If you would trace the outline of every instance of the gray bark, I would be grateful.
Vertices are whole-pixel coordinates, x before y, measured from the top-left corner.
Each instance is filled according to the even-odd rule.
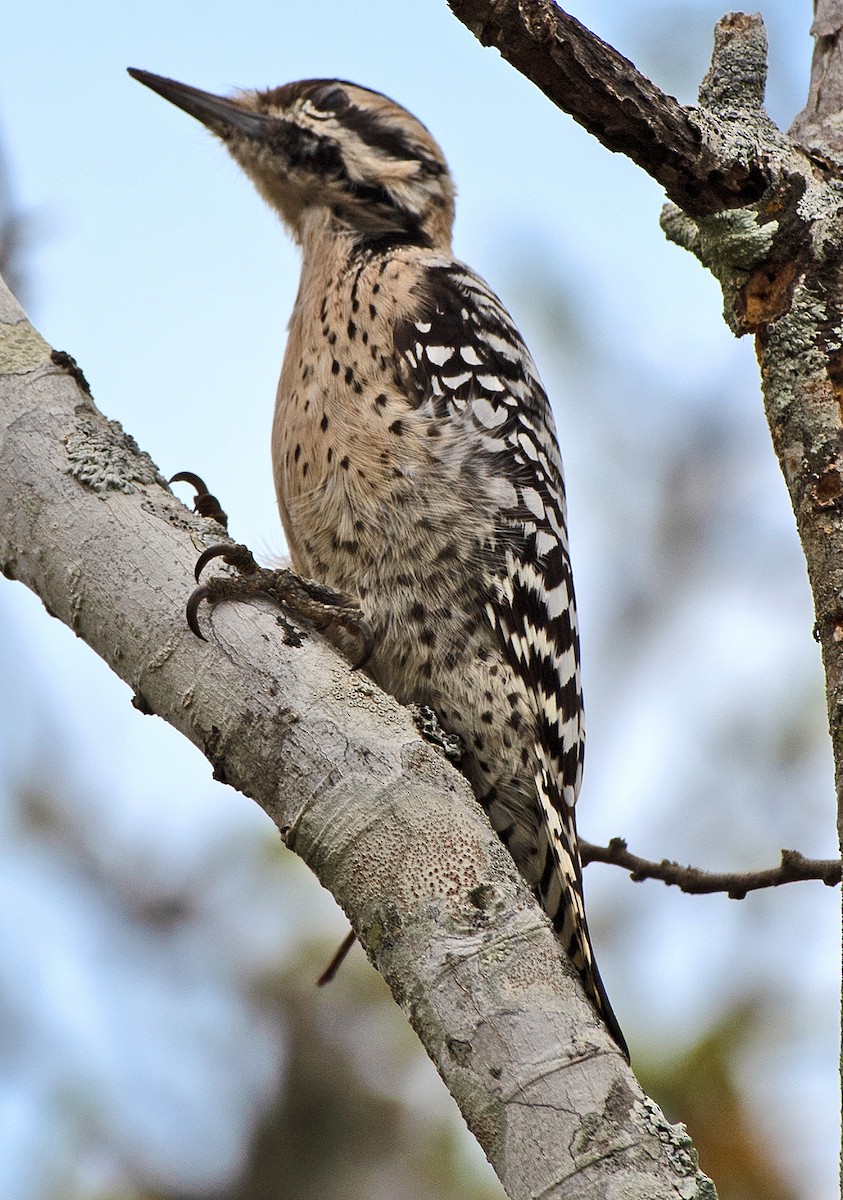
[[[815,4],[815,18],[810,31],[815,41],[808,101],[805,108],[794,121],[789,132],[795,141],[821,155],[825,155],[839,165],[843,147],[843,57],[841,53],[840,36],[843,29],[843,0],[818,0]]]
[[[205,752],[218,777],[255,799],[276,822],[282,836],[340,902],[371,959],[390,986],[513,1200],[620,1197],[630,1200],[710,1200],[715,1196],[682,1126],[671,1126],[641,1090],[561,957],[555,937],[461,777],[417,735],[406,711],[349,667],[322,639],[304,630],[301,647],[285,646],[273,612],[259,603],[222,605],[213,611],[210,642],[200,642],[185,628],[184,603],[193,586],[192,567],[201,548],[220,539],[220,527],[194,516],[175,499],[147,455],[96,409],[73,361],[51,351],[4,287],[0,292],[0,568],[30,588],[129,684],[137,707],[164,718]]]

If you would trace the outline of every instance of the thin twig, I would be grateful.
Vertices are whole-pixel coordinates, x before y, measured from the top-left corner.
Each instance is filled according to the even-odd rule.
[[[329,963],[320,976],[317,981],[317,986],[322,987],[332,981],[342,963],[353,946],[356,939],[355,933],[352,929],[346,936]]]
[[[797,881],[818,880],[829,886],[835,886],[841,882],[841,860],[809,860],[797,851],[782,849],[780,866],[755,872],[710,872],[664,859],[659,862],[649,861],[630,852],[624,839],[614,837],[605,848],[580,839],[580,848],[583,866],[595,861],[617,865],[630,872],[630,877],[636,882],[651,878],[679,888],[689,894],[724,892],[732,899],[743,899],[748,892]]]

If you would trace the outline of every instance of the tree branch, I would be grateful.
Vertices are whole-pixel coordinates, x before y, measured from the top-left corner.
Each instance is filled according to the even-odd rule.
[[[840,165],[843,154],[843,131],[839,118],[843,103],[843,0],[816,0],[814,21],[810,31],[815,40],[808,103],[795,119],[789,131],[794,141],[802,145],[821,160],[825,158]]]
[[[782,850],[780,866],[755,872],[710,872],[664,859],[657,863],[642,858],[630,852],[624,839],[614,837],[606,847],[579,840],[583,863],[600,862],[619,866],[628,871],[633,881],[638,882],[647,879],[656,879],[690,894],[704,894],[724,892],[732,899],[742,899],[751,891],[763,889],[797,881],[818,880],[829,886],[840,884],[843,867],[840,860],[811,860],[794,850]]]
[[[0,566],[7,577],[23,581],[130,685],[138,708],[163,717],[205,752],[219,777],[255,799],[345,910],[358,937],[403,1008],[513,1200],[541,1195],[566,1200],[596,1200],[626,1185],[630,1195],[712,1197],[684,1129],[672,1127],[641,1090],[586,999],[551,930],[462,778],[416,734],[407,712],[344,663],[322,640],[303,629],[301,647],[284,646],[273,614],[263,605],[221,605],[212,613],[213,641],[201,643],[186,629],[183,612],[197,550],[220,536],[219,526],[194,516],[174,498],[148,456],[93,406],[79,368],[47,347],[4,287],[0,291]]]
[[[624,153],[662,185],[669,197],[687,213],[700,216],[758,201],[769,182],[762,161],[744,160],[741,155],[725,156],[715,130],[699,121],[696,110],[685,108],[640,73],[629,61],[550,0],[447,0],[452,11],[469,28],[484,46],[493,46],[514,67],[611,151]],[[756,26],[737,23],[745,63],[747,46],[752,48],[749,77],[763,93],[764,71],[757,72],[759,55],[754,45]]]

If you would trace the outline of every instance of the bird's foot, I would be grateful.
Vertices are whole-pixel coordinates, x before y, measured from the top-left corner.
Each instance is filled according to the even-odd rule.
[[[449,733],[444,730],[434,709],[425,705],[413,705],[409,706],[416,726],[424,738],[439,749],[445,757],[455,764],[459,764],[462,759],[464,751],[464,744],[459,735]]]
[[[194,488],[196,495],[194,501],[194,511],[200,516],[214,520],[226,530],[228,522],[227,515],[222,509],[216,496],[210,493],[204,481],[197,475],[187,470],[176,474],[169,480],[170,484],[177,482],[185,482]]]
[[[360,609],[352,600],[325,584],[302,578],[290,569],[268,569],[260,567],[247,547],[241,544],[226,543],[208,547],[196,562],[195,575],[198,583],[203,569],[212,559],[219,558],[239,572],[238,576],[214,576],[194,590],[187,603],[187,622],[196,636],[205,640],[199,625],[198,613],[203,601],[213,605],[225,600],[242,600],[257,596],[264,597],[302,617],[321,631],[330,627],[338,628],[359,644],[351,665],[357,670],[368,662],[374,648],[374,634]]]

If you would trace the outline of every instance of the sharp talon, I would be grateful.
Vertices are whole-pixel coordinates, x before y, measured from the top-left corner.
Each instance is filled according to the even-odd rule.
[[[205,549],[198,558],[194,568],[194,575],[198,584],[201,573],[205,566],[216,557],[223,557],[228,553],[231,548],[228,544],[216,544]]]
[[[197,474],[187,471],[183,471],[175,474],[169,479],[169,485],[178,482],[185,482],[191,485],[195,490],[198,495],[208,494],[208,489],[204,481]]]
[[[255,574],[259,569],[249,549],[241,544],[233,543],[219,543],[205,549],[200,555],[195,565],[194,574],[197,582],[199,582],[201,572],[209,562],[218,557],[223,559],[226,564],[236,567],[242,574],[251,575]]]
[[[359,642],[359,651],[351,663],[351,670],[361,670],[369,661],[375,649],[375,632],[353,601],[327,585],[300,578],[286,569],[276,571],[260,569],[247,546],[236,543],[220,543],[203,549],[195,564],[194,573],[198,585],[188,600],[186,611],[188,626],[197,637],[206,640],[199,626],[198,613],[200,605],[207,600],[216,603],[223,599],[244,599],[261,595],[303,617],[321,631],[329,626],[339,626],[352,640],[352,651]],[[216,558],[239,571],[241,578],[214,577],[208,584],[202,584],[201,577],[206,566]],[[348,638],[343,638],[343,650],[349,659]]]
[[[198,610],[201,604],[210,594],[210,589],[206,586],[200,586],[194,590],[189,599],[186,606],[186,615],[187,623],[192,632],[201,640],[207,640],[199,627],[198,618]]]

